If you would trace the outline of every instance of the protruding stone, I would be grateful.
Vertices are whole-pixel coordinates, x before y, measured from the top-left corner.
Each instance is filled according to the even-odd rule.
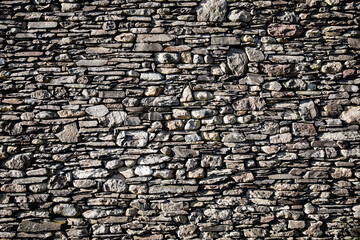
[[[204,101],[212,99],[214,96],[211,92],[205,91],[196,91],[198,92],[194,92],[194,96],[195,100],[202,101]]]
[[[126,119],[127,117],[127,113],[123,111],[111,111],[110,113],[100,119],[100,121],[102,124],[111,128],[112,127],[117,127],[122,125]]]
[[[298,25],[290,24],[283,24],[273,23],[271,24],[270,24],[267,30],[269,35],[271,36],[278,37],[299,37],[302,35],[303,31],[302,27]]]
[[[303,120],[311,120],[317,117],[318,115],[318,110],[316,106],[312,100],[303,100],[305,101],[301,101],[299,107],[298,111],[300,115]]]
[[[183,129],[184,128],[184,124],[182,120],[170,120],[172,121],[168,121],[166,124],[167,128],[171,131],[178,131]]]
[[[352,177],[352,170],[349,168],[332,168],[330,172],[331,177],[333,177],[335,179],[347,179]]]
[[[199,9],[198,7],[197,12],[197,19],[198,21],[209,22],[220,22],[224,21],[226,17],[227,7],[227,1],[225,0],[205,0],[200,3]]]
[[[340,115],[340,119],[350,124],[360,124],[360,107],[356,106],[358,107],[350,107]]]
[[[257,48],[246,47],[245,49],[247,56],[249,60],[249,61],[254,62],[260,62],[264,61],[265,57],[263,53],[262,52],[262,51],[255,49]]]
[[[79,134],[78,129],[76,123],[70,123],[72,124],[65,125],[63,130],[55,135],[59,138],[61,142],[66,143],[75,143],[79,141]]]
[[[232,143],[243,142],[245,141],[245,137],[243,133],[239,133],[233,132],[235,133],[224,133],[222,140],[222,142],[228,143]]]
[[[184,130],[188,131],[197,130],[201,127],[201,122],[199,120],[191,119],[185,124]]]
[[[246,68],[248,63],[248,59],[245,52],[243,50],[235,48],[230,48],[230,49],[227,54],[227,63],[230,69],[235,76],[240,76],[240,77],[244,75],[246,71]]]
[[[108,108],[104,105],[99,105],[95,106],[89,107],[85,109],[85,112],[90,115],[96,117],[101,117],[105,116],[109,112]]]
[[[135,169],[135,174],[139,176],[151,176],[153,174],[153,170],[148,166],[146,166],[140,165],[142,166],[137,166]]]

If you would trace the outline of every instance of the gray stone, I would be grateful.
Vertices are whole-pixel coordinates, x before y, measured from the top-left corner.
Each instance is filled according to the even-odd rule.
[[[212,36],[211,39],[211,44],[214,45],[239,45],[241,44],[241,40],[239,38],[232,36]],[[196,61],[194,60],[194,63],[204,63],[204,60],[198,61]],[[196,54],[195,56],[194,54],[194,59],[195,59]]]
[[[52,96],[51,95],[48,91],[44,90],[38,90],[32,93],[31,94],[31,98],[39,99],[41,100],[48,99]]]
[[[103,188],[105,192],[109,192],[124,193],[128,191],[128,187],[126,183],[125,182],[124,178],[119,175],[115,175],[110,179],[106,180],[104,184],[103,183]]]
[[[292,137],[291,133],[281,133],[283,134],[279,134],[272,136],[271,135],[269,139],[271,144],[287,143],[291,142],[292,138]]]
[[[359,49],[360,49],[360,38],[348,38],[348,44],[350,48]]]
[[[270,36],[279,37],[299,37],[303,34],[303,30],[301,26],[293,24],[285,24],[274,23],[270,24],[267,30],[267,31]]]
[[[356,106],[358,107],[350,107],[340,115],[340,119],[350,124],[360,124],[360,107]]]
[[[144,147],[147,145],[148,139],[148,133],[144,131],[121,131],[118,135],[116,140],[116,144],[121,147]]]
[[[182,95],[180,99],[180,102],[189,102],[193,101],[193,97],[191,89],[189,86],[188,87],[187,85],[183,91]]]
[[[102,124],[111,128],[113,127],[117,127],[122,125],[127,118],[127,113],[123,111],[111,111],[110,113],[100,119],[101,124]]]
[[[80,209],[73,204],[58,204],[54,206],[53,210],[54,214],[60,215],[66,217],[76,217],[80,215],[82,213],[78,210]]]
[[[233,106],[235,110],[250,111],[262,110],[265,105],[266,107],[266,104],[264,100],[259,97],[248,97],[234,102]]]
[[[205,91],[198,91],[194,92],[194,99],[200,101],[206,101],[211,99],[215,97],[214,96],[211,92]]]
[[[163,50],[163,48],[161,44],[157,43],[136,43],[133,49],[133,51],[138,52],[158,52]]]
[[[38,222],[26,220],[22,220],[17,229],[18,232],[31,232],[35,233],[40,232],[55,231],[59,231],[64,223],[65,222]]]
[[[73,172],[73,176],[75,179],[79,179],[96,178],[104,178],[109,176],[110,174],[110,172],[108,170],[99,168],[88,168],[90,169],[80,170],[74,170]]]
[[[115,37],[115,40],[119,42],[126,43],[134,42],[136,38],[136,35],[132,33],[123,33]]]
[[[165,34],[138,34],[137,37],[137,42],[168,42],[173,40],[174,38],[174,36],[173,35]]]
[[[142,73],[140,74],[140,78],[141,80],[150,81],[159,81],[164,79],[164,76],[160,73]]]
[[[142,177],[143,176],[151,176],[153,174],[153,170],[148,166],[146,166],[140,165],[142,166],[137,166],[135,169],[135,174]]]
[[[296,136],[316,136],[317,134],[316,130],[313,124],[307,123],[293,123],[292,128],[293,130],[293,134]]]
[[[158,164],[171,161],[171,157],[166,156],[161,154],[150,154],[148,155],[147,155],[138,159],[137,163],[141,165],[151,165]]]
[[[80,60],[75,62],[77,66],[93,67],[102,66],[106,65],[108,62],[108,60],[104,59],[97,59],[93,60]]]
[[[233,22],[247,22],[251,21],[251,17],[250,13],[244,10],[237,9],[232,11],[228,14],[228,19]]]
[[[225,20],[227,11],[227,1],[225,0],[205,0],[200,3],[200,4],[197,10],[197,21],[214,22],[221,22]]]
[[[245,50],[246,53],[249,60],[249,61],[254,62],[260,62],[264,61],[265,57],[263,53],[259,50],[255,49],[257,48],[246,47]]]
[[[238,133],[234,132],[232,133],[224,133],[222,138],[222,142],[228,143],[232,143],[243,142],[245,141],[245,137],[243,133]]]
[[[325,73],[329,73],[332,74],[341,72],[342,68],[342,64],[339,62],[331,62],[324,64],[321,68],[321,72]]]
[[[248,62],[248,59],[245,52],[243,50],[235,48],[230,48],[230,49],[227,54],[227,63],[229,68],[235,76],[242,76],[245,74]]]
[[[80,9],[81,7],[79,3],[61,3],[61,11],[64,12],[72,12]]]
[[[201,125],[200,121],[199,120],[191,119],[190,120],[189,119],[185,125],[184,130],[189,131],[196,130],[200,129]]]
[[[180,62],[180,58],[179,54],[175,53],[171,53],[165,52],[167,53],[156,53],[154,58],[155,62],[165,64],[176,63]]]
[[[298,111],[300,115],[303,120],[310,120],[315,119],[318,115],[318,110],[316,106],[312,100],[304,100],[300,102],[299,106]]]
[[[79,141],[79,134],[78,129],[76,123],[70,123],[72,124],[65,125],[63,130],[55,135],[58,137],[61,142],[66,143],[75,143]]]
[[[24,153],[22,154],[18,154],[13,156],[9,159],[4,162],[4,166],[9,169],[23,170],[30,166],[31,163],[33,159],[33,154],[29,153]]]
[[[141,101],[141,105],[146,106],[160,107],[171,106],[175,106],[179,105],[179,101],[177,97],[175,96],[161,96],[159,97],[155,97],[143,98]]]
[[[105,116],[109,112],[108,108],[104,105],[99,105],[95,106],[89,107],[85,109],[85,112],[90,115],[96,117],[101,117]]]
[[[209,109],[201,109],[197,110],[193,110],[191,111],[191,115],[193,118],[200,119],[213,116],[216,113],[213,110]]]
[[[56,28],[58,24],[57,22],[43,22],[40,21],[36,22],[29,22],[28,24],[28,28],[31,29],[41,29]]]

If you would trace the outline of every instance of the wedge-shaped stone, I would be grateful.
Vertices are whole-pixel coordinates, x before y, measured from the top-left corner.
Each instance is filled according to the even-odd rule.
[[[78,129],[76,123],[70,123],[72,124],[65,125],[63,131],[59,132],[60,133],[55,134],[60,140],[61,142],[68,143],[75,143],[79,141],[79,134]]]

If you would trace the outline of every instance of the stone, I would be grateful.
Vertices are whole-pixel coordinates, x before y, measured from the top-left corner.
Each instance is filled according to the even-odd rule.
[[[242,78],[239,82],[239,84],[254,85],[259,85],[264,82],[264,78],[261,75],[248,73],[246,77]]]
[[[44,29],[55,28],[59,25],[58,24],[57,22],[48,22],[39,21],[35,22],[28,22],[28,28],[31,29]]]
[[[124,178],[119,175],[113,175],[111,179],[107,179],[103,185],[103,188],[105,192],[109,192],[124,193],[128,191],[128,187],[126,183],[125,182]]]
[[[178,230],[177,233],[178,237],[181,239],[192,239],[197,237],[198,236],[197,229],[198,231],[198,227],[196,225],[192,224],[188,225],[180,225]]]
[[[222,142],[229,143],[234,143],[243,142],[245,141],[245,137],[243,133],[238,133],[234,132],[232,133],[224,133],[222,138]]]
[[[184,109],[173,109],[172,112],[173,117],[176,119],[189,119],[191,117],[190,112]]]
[[[26,220],[22,220],[17,229],[18,232],[31,232],[35,233],[40,232],[57,231],[61,230],[61,228],[64,223],[65,222],[38,222]]]
[[[272,136],[270,136],[269,139],[271,144],[287,143],[291,142],[292,138],[292,137],[291,133],[281,133],[283,134],[279,134]]]
[[[166,127],[167,127],[169,131],[178,131],[183,130],[184,126],[184,124],[182,120],[171,120],[166,123]]]
[[[119,35],[118,35],[115,37],[115,41],[123,43],[130,43],[135,41],[136,37],[136,35],[132,33],[123,33]]]
[[[144,147],[147,145],[148,139],[148,133],[144,131],[120,131],[116,139],[116,144],[121,147]]]
[[[303,29],[301,26],[293,24],[285,24],[273,23],[269,25],[267,31],[270,36],[279,37],[300,37],[303,33]]]
[[[214,45],[239,45],[241,44],[241,40],[239,38],[232,36],[212,36],[211,39],[211,44]],[[194,63],[204,63],[205,59],[203,61],[203,59],[200,61],[196,61],[194,60]],[[195,59],[195,56],[200,56],[198,55],[194,55],[194,57]]]
[[[317,134],[316,130],[313,124],[307,123],[294,123],[292,124],[293,134],[296,136],[316,136]]]
[[[110,174],[108,170],[99,168],[95,169],[96,168],[88,168],[90,169],[80,170],[74,170],[73,173],[73,177],[76,179],[80,179],[95,178],[105,178],[109,176]]]
[[[79,111],[72,110],[61,110],[56,113],[60,116],[58,117],[64,118],[81,117],[85,115],[85,111],[82,111],[78,110]]]
[[[194,185],[181,185],[177,186],[173,185],[154,185],[149,187],[149,194],[164,194],[168,193],[179,194],[197,192],[199,187],[200,186]]]
[[[201,167],[210,168],[212,168],[221,167],[223,163],[222,157],[217,155],[202,155],[201,160]]]
[[[144,93],[145,96],[149,96],[154,97],[158,96],[162,93],[163,89],[162,87],[154,86],[150,86],[148,87],[147,87]]]
[[[173,40],[174,38],[174,36],[169,34],[138,34],[137,37],[137,42],[168,42]]]
[[[310,203],[308,203],[304,205],[304,212],[307,214],[311,214],[315,212],[315,207]]]
[[[101,118],[100,119],[100,123],[110,128],[117,127],[121,126],[127,118],[127,113],[123,111],[112,111],[105,116]]]
[[[246,46],[245,51],[250,62],[260,62],[264,61],[265,57],[263,53],[262,52],[262,51],[256,49],[256,48],[247,47]]]
[[[360,38],[348,38],[348,44],[350,48],[359,49],[360,49]]]
[[[198,119],[202,119],[204,118],[213,116],[215,114],[213,110],[209,109],[201,109],[197,110],[192,110],[191,112],[191,116],[194,118]]]
[[[280,91],[282,89],[282,85],[276,81],[271,81],[273,82],[265,82],[267,83],[263,84],[263,88],[270,91]]]
[[[151,155],[147,155],[138,159],[137,163],[141,165],[151,165],[158,164],[171,161],[171,157],[165,156],[166,155],[156,154],[149,154]]]
[[[54,206],[53,209],[54,214],[66,217],[76,217],[80,215],[82,213],[78,210],[80,209],[73,204],[58,204]]]
[[[191,119],[190,120],[189,119],[185,125],[184,130],[187,131],[191,131],[200,129],[201,125],[201,122],[199,120]]]
[[[251,20],[251,16],[249,12],[244,10],[237,9],[232,11],[227,16],[230,21],[235,22],[250,22]]]
[[[159,81],[164,79],[164,76],[160,73],[142,73],[140,74],[140,78],[141,80],[150,81]]]
[[[321,68],[321,72],[326,73],[332,74],[341,72],[342,68],[342,64],[339,62],[331,62],[324,64]]]
[[[297,73],[295,69],[295,65],[293,64],[267,64],[263,66],[263,71],[269,75],[267,76],[274,77],[294,77],[298,74]]]
[[[343,132],[325,132],[321,134],[320,134],[319,138],[322,140],[326,140],[345,141],[360,141],[360,133],[357,131],[345,131]]]
[[[85,109],[85,112],[90,115],[96,117],[102,117],[109,113],[109,112],[108,108],[104,105],[99,105],[95,106],[89,107]]]
[[[17,193],[26,192],[26,187],[25,185],[11,184],[3,184],[0,189],[2,192]]]
[[[61,142],[66,143],[77,143],[79,140],[79,134],[78,129],[76,123],[73,123],[65,125],[62,131],[54,135],[59,138],[59,139]]]
[[[163,48],[161,44],[157,43],[136,43],[134,46],[133,51],[136,52],[159,52],[163,50]]]
[[[155,97],[143,98],[141,101],[141,105],[146,106],[160,107],[171,106],[175,106],[179,105],[179,101],[177,97],[175,96],[158,96],[160,97]]]
[[[325,0],[325,1],[328,5],[333,6],[338,5],[340,2],[340,0]]]
[[[44,90],[38,90],[32,93],[31,94],[31,98],[42,100],[48,99],[52,96],[51,95],[48,91]]]
[[[341,120],[346,122],[350,124],[360,124],[360,107],[356,106],[358,107],[350,107],[345,110],[347,111],[343,111],[340,116],[340,118]]]
[[[316,106],[312,100],[304,100],[300,102],[298,110],[299,113],[301,118],[304,120],[310,120],[315,119],[318,115],[319,112]]]
[[[30,166],[33,159],[33,154],[29,153],[23,153],[21,154],[17,154],[13,156],[12,156],[7,160],[4,162],[4,166],[9,169],[23,170]]]
[[[183,91],[181,98],[180,97],[180,102],[190,102],[194,100],[193,97],[191,89],[189,86],[186,86]]]
[[[240,77],[245,75],[248,62],[248,59],[246,54],[243,50],[236,48],[230,48],[227,54],[227,63],[229,68],[234,75]]]
[[[235,110],[244,111],[251,111],[262,110],[266,105],[265,101],[262,98],[258,97],[248,97],[237,101],[233,103],[233,107]]]
[[[205,0],[200,3],[200,4],[197,10],[197,20],[201,22],[221,22],[225,21],[227,10],[227,1],[225,0]]]
[[[108,62],[108,60],[104,59],[96,59],[94,60],[80,60],[75,62],[77,66],[82,67],[80,66],[89,67],[94,67],[103,66],[107,64]]]
[[[337,179],[347,179],[352,177],[352,170],[349,168],[333,168],[330,170],[330,174],[332,178]]]
[[[249,229],[245,229],[243,230],[244,234],[245,237],[248,238],[262,238],[266,236],[267,235],[267,231],[266,229],[256,228],[253,228]]]
[[[303,233],[310,237],[321,237],[323,235],[323,231],[321,230],[321,226],[324,224],[320,221],[319,221],[315,223],[311,223],[311,226],[310,224],[309,228]]]
[[[220,140],[220,136],[218,132],[202,132],[202,136],[204,140],[211,141],[218,141]]]
[[[215,97],[214,96],[211,92],[205,91],[197,91],[192,95],[194,95],[194,99],[200,101],[206,101],[211,99]]]
[[[153,170],[148,166],[146,166],[140,165],[142,166],[137,166],[135,169],[135,174],[142,177],[145,176],[151,176],[153,174]]]
[[[171,53],[165,52],[167,53],[156,53],[154,56],[154,58],[155,62],[163,64],[169,64],[176,63],[180,62],[180,56],[176,53]]]
[[[306,225],[305,221],[293,220],[289,220],[288,227],[290,229],[302,229],[306,227]]]

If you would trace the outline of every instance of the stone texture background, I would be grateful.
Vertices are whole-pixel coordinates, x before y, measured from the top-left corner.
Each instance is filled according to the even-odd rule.
[[[153,0],[105,0],[87,1],[65,0],[2,0],[0,4],[0,124],[1,128],[0,147],[0,238],[5,239],[252,239],[352,239],[358,235],[360,214],[359,193],[360,124],[359,71],[360,33],[360,2],[347,0],[238,1],[230,0]]]

